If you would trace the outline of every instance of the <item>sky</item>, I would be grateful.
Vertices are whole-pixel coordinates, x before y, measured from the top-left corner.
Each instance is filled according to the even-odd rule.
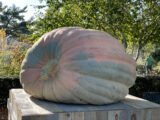
[[[46,3],[44,2],[40,3],[39,0],[0,0],[1,1],[3,5],[12,6],[13,4],[17,5],[15,6],[18,7],[22,8],[26,6],[27,6],[27,11],[24,15],[25,17],[24,18],[25,20],[29,20],[35,13],[36,11],[32,5],[43,5]]]

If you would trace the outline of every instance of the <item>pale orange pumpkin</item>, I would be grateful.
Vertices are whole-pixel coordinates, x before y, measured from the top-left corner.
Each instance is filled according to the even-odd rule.
[[[128,88],[134,84],[136,76],[136,67],[135,62],[130,56],[125,53],[125,49],[119,41],[107,33],[103,32],[97,30],[85,29],[78,27],[64,27],[52,31],[44,35],[29,49],[23,61],[20,77],[21,82],[26,92],[27,92],[33,96],[41,99],[45,99],[57,102],[69,103],[88,104],[106,104],[116,102],[123,99],[128,93]]]

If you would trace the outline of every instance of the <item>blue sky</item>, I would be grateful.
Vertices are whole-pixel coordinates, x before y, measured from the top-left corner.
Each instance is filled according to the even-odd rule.
[[[41,3],[40,4],[39,0],[0,0],[1,1],[3,5],[12,6],[14,4],[18,7],[22,8],[26,6],[29,6],[27,8],[27,12],[24,14],[25,18],[24,16],[25,20],[26,20],[30,19],[32,15],[33,16],[34,15],[36,11],[33,7],[32,5],[38,5],[45,4],[45,2]]]

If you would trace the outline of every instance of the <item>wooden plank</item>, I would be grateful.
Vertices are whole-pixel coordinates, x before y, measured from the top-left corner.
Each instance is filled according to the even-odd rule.
[[[10,100],[9,98],[7,103],[8,113],[8,120],[16,120],[17,118],[16,114],[14,113],[17,112],[12,109]]]
[[[137,109],[154,108],[159,108],[160,106],[160,105],[157,104],[143,99],[130,95],[127,95],[124,100],[120,101],[123,103],[133,107]]]
[[[108,120],[119,120],[120,112],[121,111],[108,111]]]
[[[30,96],[28,98],[29,102],[33,107],[39,114],[51,114],[55,112],[65,112],[63,110],[59,108],[56,104],[53,104],[53,102],[41,100],[34,98]]]
[[[147,109],[149,110],[139,110],[125,111],[108,111],[108,120],[152,120],[151,115],[152,117],[152,113],[151,110]],[[155,120],[160,120],[158,119],[157,119]]]
[[[92,105],[83,105],[71,104],[55,103],[43,100],[36,99],[32,97],[29,97],[30,104],[32,104],[32,106],[37,110],[35,111],[42,112],[42,110],[44,114],[47,114],[55,112],[85,112],[85,111],[87,112],[92,111],[111,110],[115,110],[124,109],[128,110],[130,109],[134,109],[134,108],[128,105],[122,104],[124,103],[119,103],[104,105],[98,105],[100,106]]]
[[[46,115],[48,116],[44,115],[38,115],[26,116],[22,116],[22,120],[60,120],[58,116],[58,114],[54,114],[56,115]]]
[[[106,111],[97,111],[96,114],[96,120],[109,120],[108,117],[108,112]]]
[[[11,120],[17,119],[15,120],[159,120],[160,116],[160,105],[145,100],[129,95],[122,101],[118,103],[111,104],[105,105],[98,105],[100,106],[94,105],[86,105],[68,104],[56,103],[37,99],[32,97],[24,92],[24,90],[20,89],[15,89],[10,91],[10,97],[8,103],[9,115],[12,115],[8,118]]]
[[[84,120],[84,112],[72,112],[68,113],[60,113],[59,116],[59,120]]]
[[[72,115],[71,120],[84,120],[84,112],[75,112],[77,113],[73,112],[71,113],[71,117]]]
[[[96,117],[96,112],[85,112],[84,115],[84,120],[97,120]]]
[[[160,120],[160,110],[158,109],[152,109],[151,112],[152,113],[151,116],[151,120]]]
[[[62,120],[70,120],[72,118],[70,116],[72,115],[69,113],[62,113],[64,114],[59,114],[59,119]]]
[[[134,108],[128,105],[126,105],[122,103],[117,103],[105,105],[96,106],[92,105],[83,105],[69,104],[55,103],[48,101],[36,99],[37,98],[32,97],[24,92],[24,90],[20,89],[15,89],[17,90],[12,90],[11,101],[14,95],[17,99],[18,99],[20,103],[25,101],[27,108],[29,107],[34,108],[36,112],[46,114],[50,114],[54,112],[79,112],[83,111],[81,112],[87,111],[85,112],[91,111],[106,110],[110,110],[127,109],[132,109]],[[24,106],[22,103],[21,108],[25,108],[25,104]],[[19,92],[22,91],[21,93]],[[28,106],[27,104],[28,102]]]

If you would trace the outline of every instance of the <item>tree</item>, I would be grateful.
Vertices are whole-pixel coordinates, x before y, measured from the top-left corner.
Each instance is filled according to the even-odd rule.
[[[138,0],[136,2],[135,0],[132,4],[133,9],[131,11],[133,17],[132,21],[130,25],[131,29],[131,31],[130,35],[131,35],[133,39],[132,41],[137,47],[136,61],[138,59],[140,50],[142,50],[148,43],[152,43],[153,44],[158,42],[160,38],[159,31],[160,33],[160,2],[156,1]]]
[[[7,6],[3,6],[2,2],[0,0],[0,12],[1,12],[5,9],[6,9]]]
[[[4,50],[5,44],[4,45],[4,41],[6,38],[6,33],[4,29],[0,29],[0,50]]]
[[[20,8],[15,6],[16,5],[14,5],[10,7],[6,7],[6,10],[5,8],[2,12],[1,10],[0,19],[0,30],[1,28],[6,29],[6,33],[8,37],[8,35],[17,36],[15,37],[19,36],[19,34],[27,33],[29,32],[26,25],[26,21],[24,21],[24,16],[21,14],[26,12],[26,8],[28,7],[25,7],[21,9]]]
[[[59,27],[70,26],[78,26],[86,28],[101,30],[109,33],[121,41],[126,49],[129,43],[133,46],[137,47],[136,61],[138,59],[140,50],[141,50],[149,43],[153,44],[159,42],[160,36],[158,33],[160,33],[160,2],[157,0],[121,0],[122,1],[116,0],[113,1],[109,0],[67,0],[69,1],[63,0],[45,0],[48,7],[45,14],[40,14],[40,17],[35,20],[34,24],[30,30],[35,33],[31,38],[36,40],[43,34],[54,29]]]
[[[71,0],[67,1],[61,0],[63,1],[57,0],[46,0],[46,2],[48,9],[47,9],[45,14],[41,14],[39,15],[40,17],[35,21],[34,22],[34,26],[31,26],[31,31],[35,33],[32,37],[32,38],[37,40],[42,34],[51,30],[59,27],[70,26],[78,26],[86,28],[95,29],[108,32],[117,38],[121,40],[123,44],[127,47],[127,35],[127,25],[125,24],[129,23],[129,18],[126,17],[130,15],[129,11],[130,7],[129,4],[128,6],[130,0],[121,0],[123,1],[116,0],[113,2],[109,0],[108,1],[104,0],[86,0]]]

